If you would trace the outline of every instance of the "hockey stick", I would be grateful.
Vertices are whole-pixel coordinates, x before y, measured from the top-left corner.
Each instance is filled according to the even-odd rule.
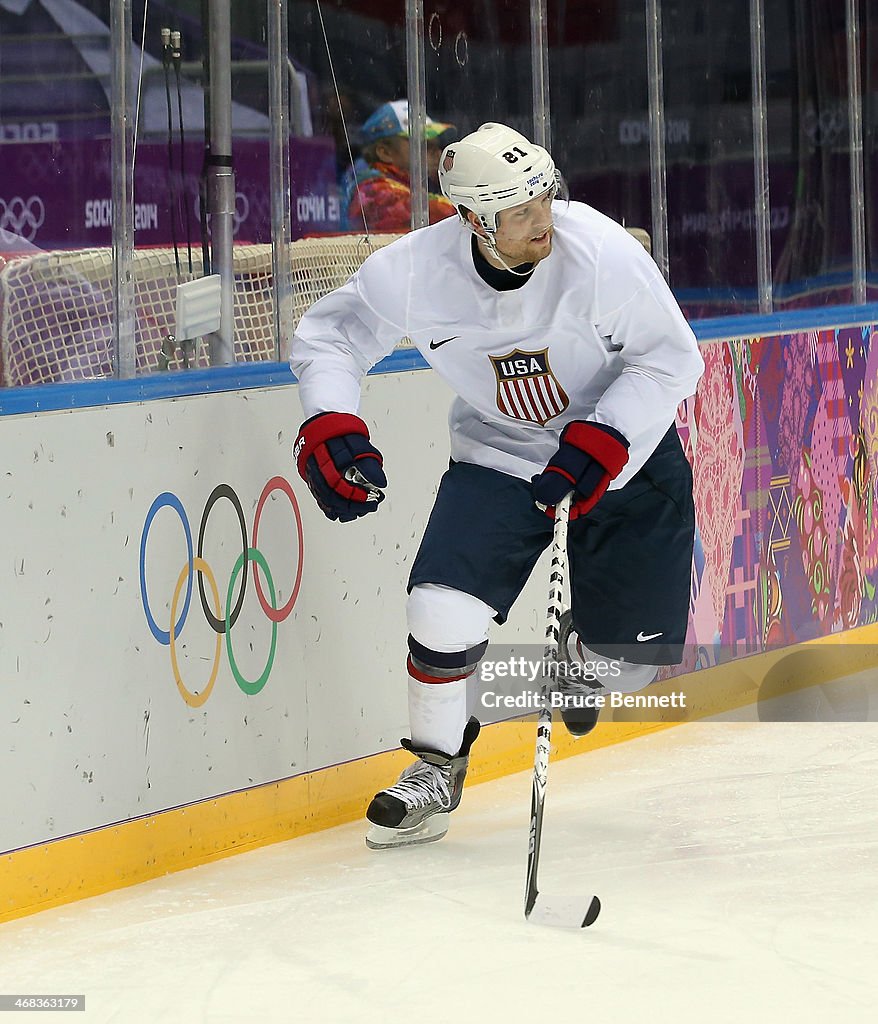
[[[345,471],[344,478],[349,482],[354,483],[365,488],[368,495],[367,500],[380,500],[383,492],[381,488],[369,481],[356,466],[351,466]]]
[[[554,906],[541,899],[537,908],[538,896],[537,879],[548,768],[551,745],[552,713],[549,697],[553,682],[558,677],[560,620],[567,563],[567,539],[570,499],[570,494],[555,507],[555,513],[544,660],[544,678],[541,708],[539,712],[533,777],[525,901],[524,913],[526,918],[537,923],[578,928],[588,927],[596,920],[601,908],[600,900],[594,895],[587,908],[569,906]]]

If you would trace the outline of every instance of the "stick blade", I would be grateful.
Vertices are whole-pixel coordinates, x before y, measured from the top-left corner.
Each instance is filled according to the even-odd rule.
[[[593,896],[582,922],[581,927],[588,927],[595,922],[601,910],[601,902],[597,895]]]
[[[591,926],[599,916],[601,908],[600,900],[595,894],[583,912],[583,902],[551,902],[540,897],[525,916],[532,923],[544,926],[577,930]]]

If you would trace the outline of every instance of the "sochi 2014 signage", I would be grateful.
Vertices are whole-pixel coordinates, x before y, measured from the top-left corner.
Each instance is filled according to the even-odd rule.
[[[234,489],[226,483],[217,484],[207,499],[201,517],[196,548],[186,510],[178,496],[168,491],[159,494],[150,507],[143,526],[140,547],[140,584],[142,604],[150,631],[157,642],[169,648],[172,673],[181,696],[190,707],[201,707],[211,694],[219,671],[224,637],[230,670],[239,688],[249,696],[260,692],[269,678],[275,657],[278,624],[288,618],[295,605],[301,585],[303,564],[303,535],[301,514],[291,485],[285,478],[278,476],[267,481],[258,500],[252,526],[252,545],[249,540],[242,503]],[[179,572],[173,592],[167,630],[157,622],[152,612],[147,592],[146,551],[150,529],[157,513],[164,508],[172,509],[179,517],[185,538],[187,557]],[[291,553],[291,562],[296,565],[294,582],[290,596],[283,606],[278,607],[274,580],[267,560],[258,547],[258,532],[266,501],[275,490],[284,493],[292,506],[297,550]],[[264,669],[255,680],[244,678],[235,657],[231,635],[242,610],[250,576],[249,565],[254,564],[252,578],[258,602],[271,627],[270,649]],[[183,680],[178,661],[176,643],[184,628],[191,608],[196,578],[200,606],[205,619],[216,635],[212,664],[207,684],[196,693]],[[228,500],[236,513],[240,529],[241,547],[226,587],[224,607],[214,571],[204,557],[204,538],[211,511],[220,499]],[[236,600],[233,595],[240,575],[242,583]],[[207,597],[204,584],[205,579],[211,592],[211,602]],[[260,575],[263,574],[268,593],[267,598]]]

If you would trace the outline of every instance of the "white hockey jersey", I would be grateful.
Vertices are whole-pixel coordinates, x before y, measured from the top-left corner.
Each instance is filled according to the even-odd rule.
[[[540,472],[557,449],[560,430],[571,420],[592,420],[615,427],[630,441],[629,462],[612,486],[618,489],[638,471],[672,423],[679,403],[694,392],[704,366],[693,334],[652,258],[620,225],[585,204],[556,204],[554,247],[521,288],[497,292],[478,275],[473,262],[470,229],[455,217],[413,232],[372,255],[345,285],[314,304],[300,321],[291,346],[291,360],[306,418],[323,411],[358,412],[361,377],[407,336],[456,393],[449,415],[452,458],[527,479]],[[372,431],[380,449],[380,424]]]

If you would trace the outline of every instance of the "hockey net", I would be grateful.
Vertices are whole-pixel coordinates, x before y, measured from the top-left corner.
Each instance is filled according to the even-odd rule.
[[[113,332],[113,269],[111,248],[31,253],[0,259],[0,345],[3,385],[16,386],[107,377],[112,375]],[[173,249],[167,248],[135,249],[133,261],[134,305],[137,373],[182,368],[182,350],[167,341],[174,329],[177,284],[202,276],[201,254],[193,252],[191,274],[186,252],[181,252],[179,278]],[[236,361],[248,362],[276,359],[271,246],[242,244],[234,248],[234,336]],[[393,241],[399,235],[343,235],[298,240],[291,245],[294,325],[312,303],[346,281],[371,252]],[[188,365],[207,366],[207,344],[200,344]]]

